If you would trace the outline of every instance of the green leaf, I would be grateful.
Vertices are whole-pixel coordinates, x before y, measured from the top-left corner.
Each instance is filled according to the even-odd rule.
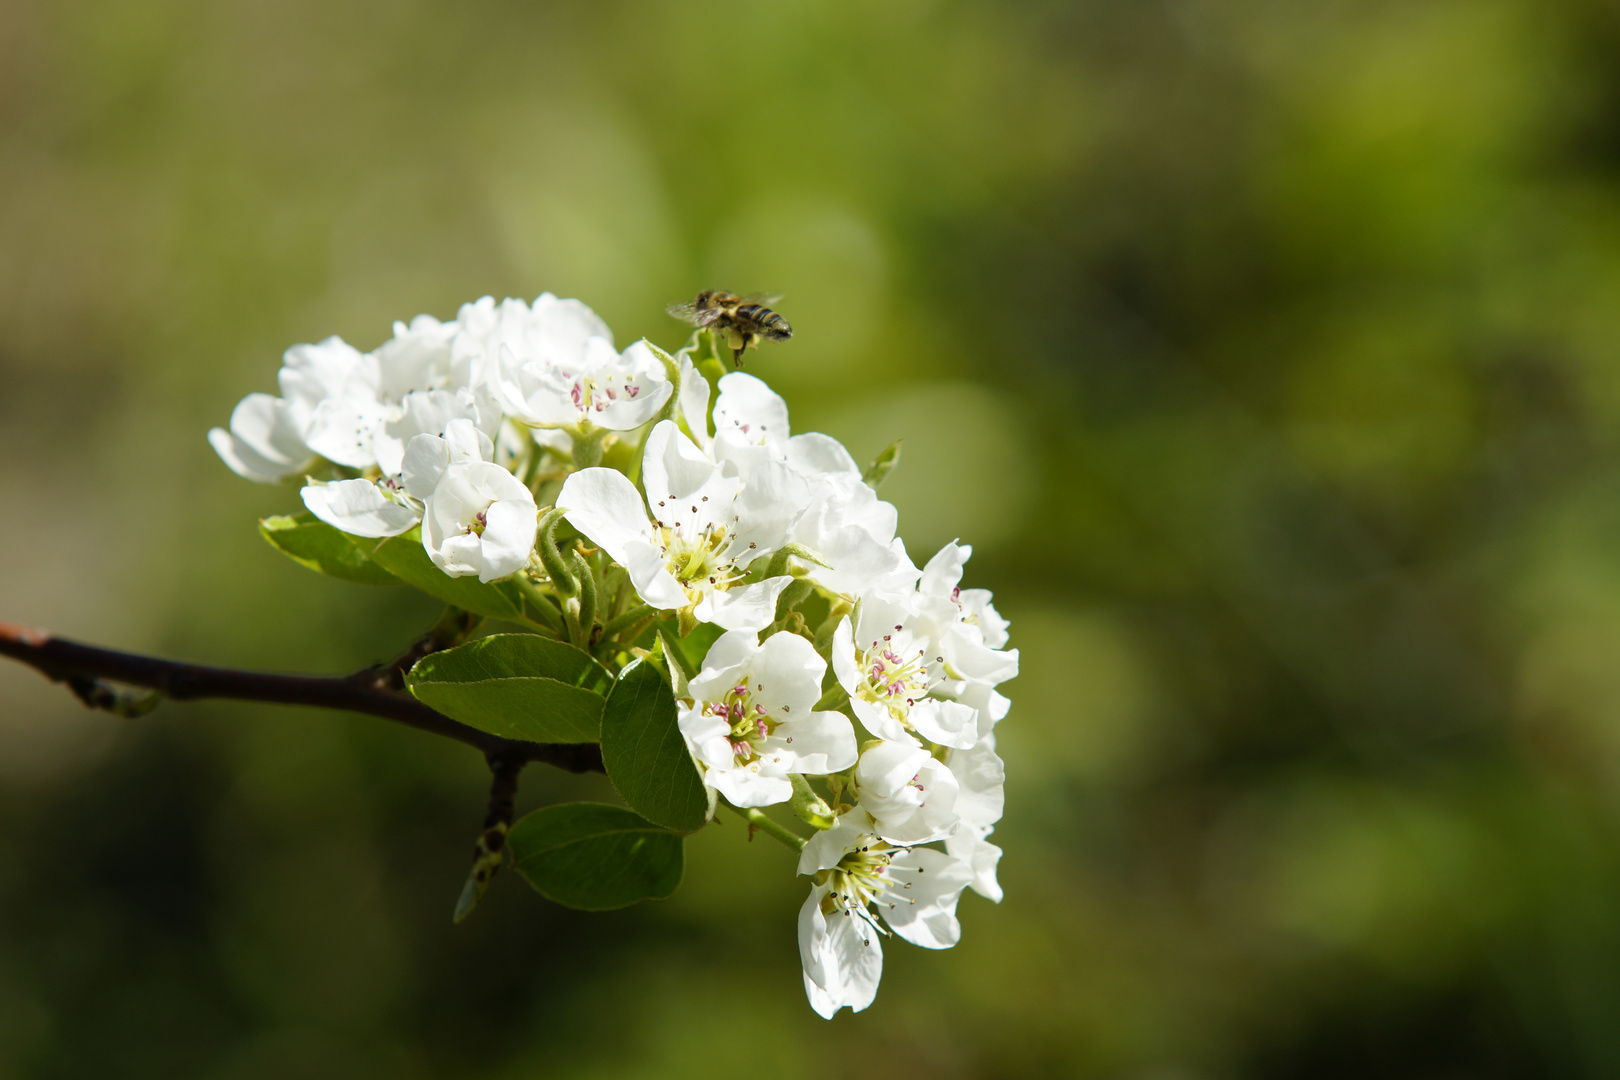
[[[862,480],[875,490],[879,487],[900,461],[901,453],[901,440],[896,440],[883,450],[863,473]]]
[[[632,808],[656,823],[683,833],[701,828],[709,814],[709,802],[705,787],[678,727],[676,705],[667,677],[652,663],[640,659],[623,669],[609,696],[602,720],[602,752],[606,771],[621,796]]]
[[[419,529],[413,528],[410,532],[382,541],[371,554],[371,558],[394,576],[430,595],[462,609],[492,617],[515,621],[523,621],[523,600],[517,585],[512,581],[482,583],[475,577],[451,577],[438,568],[428,556],[421,543]]]
[[[572,803],[545,807],[526,816],[513,825],[508,838],[516,869],[542,895],[565,906],[585,910],[605,910],[627,906],[648,899],[665,899],[675,891],[683,873],[683,842],[679,835],[656,826],[626,808],[596,803]]]
[[[260,534],[275,548],[306,567],[343,580],[372,585],[399,585],[402,581],[375,563],[353,537],[316,518],[307,511],[293,516],[276,516],[260,519]]]
[[[605,695],[613,686],[610,674],[588,655],[570,645],[529,634],[495,635],[423,657],[407,676],[407,686],[418,699],[455,720],[502,737],[542,742],[573,743],[593,742],[599,740]]]

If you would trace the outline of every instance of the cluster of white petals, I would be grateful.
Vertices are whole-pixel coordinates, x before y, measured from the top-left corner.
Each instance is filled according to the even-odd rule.
[[[230,469],[255,482],[302,479],[302,499],[313,516],[353,536],[380,539],[418,531],[425,553],[444,574],[490,582],[517,574],[547,582],[536,534],[548,503],[580,534],[656,622],[712,643],[690,678],[676,678],[679,729],[708,788],[737,809],[787,806],[818,830],[803,848],[798,870],[813,881],[799,921],[799,942],[809,1003],[823,1016],[872,1003],[882,970],[881,937],[892,933],[924,948],[950,948],[961,934],[955,908],[965,888],[999,902],[998,847],[989,840],[1003,811],[1003,772],[994,734],[1009,705],[995,687],[1017,674],[1018,656],[987,591],[960,587],[970,547],[949,543],[918,569],[897,533],[898,517],[839,441],[819,433],[792,435],[786,403],[759,378],[733,371],[711,384],[694,364],[690,348],[672,357],[643,341],[619,351],[607,326],[584,304],[546,294],[534,301],[479,299],[447,323],[422,315],[367,354],[336,338],[286,351],[278,395],[251,394],[208,439]]]

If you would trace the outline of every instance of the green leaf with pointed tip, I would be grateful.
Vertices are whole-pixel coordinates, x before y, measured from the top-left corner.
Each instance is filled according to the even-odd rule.
[[[875,490],[879,487],[900,461],[901,453],[901,440],[897,440],[882,450],[863,474],[862,480]]]
[[[399,585],[402,581],[375,562],[353,537],[316,518],[307,511],[291,516],[274,516],[259,520],[259,530],[266,541],[293,560],[313,570],[348,581],[373,585]]]
[[[592,803],[573,803],[550,806],[527,815],[513,825],[508,837],[516,870],[542,895],[565,906],[585,910],[605,910],[624,907],[646,899],[667,899],[679,885],[683,870],[683,843],[681,837],[621,807]]]
[[[599,740],[605,695],[613,686],[611,675],[588,655],[570,645],[530,634],[495,635],[423,657],[407,675],[407,686],[418,699],[455,720],[502,737],[552,743],[591,743]]]
[[[394,576],[430,595],[462,609],[495,618],[522,621],[524,609],[521,592],[512,581],[482,583],[475,577],[451,577],[436,566],[423,548],[418,527],[406,533],[383,541],[371,552],[371,558]]]
[[[631,807],[655,823],[683,833],[699,829],[708,817],[709,803],[703,782],[678,726],[677,709],[667,676],[654,664],[641,659],[624,668],[608,697],[602,720],[602,752],[607,774],[620,794]]]

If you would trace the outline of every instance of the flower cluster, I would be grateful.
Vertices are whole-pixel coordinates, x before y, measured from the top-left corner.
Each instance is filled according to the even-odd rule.
[[[813,881],[798,924],[805,988],[821,1016],[871,1004],[881,975],[881,937],[892,933],[926,948],[948,948],[958,940],[957,901],[967,887],[999,902],[998,848],[988,840],[1002,812],[1003,771],[993,731],[1009,705],[995,687],[1017,673],[1017,653],[987,591],[960,587],[970,547],[949,543],[919,569],[897,535],[897,517],[841,444],[823,433],[791,434],[787,406],[763,381],[743,372],[721,373],[700,335],[674,357],[643,341],[618,352],[607,327],[582,303],[544,295],[534,302],[479,300],[446,324],[422,315],[364,355],[337,338],[287,351],[278,396],[251,394],[209,439],[229,467],[253,481],[305,478],[302,499],[314,517],[352,536],[381,540],[418,530],[425,553],[444,574],[489,582],[512,577],[538,593],[579,572],[591,577],[590,604],[557,602],[568,638],[612,669],[685,639],[687,668],[668,658],[680,732],[707,789],[746,816],[782,804],[817,830],[801,848],[798,870]],[[560,519],[577,531],[568,571],[550,538]]]

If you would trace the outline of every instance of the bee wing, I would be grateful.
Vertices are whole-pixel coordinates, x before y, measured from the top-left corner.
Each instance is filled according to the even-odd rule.
[[[763,305],[768,307],[781,301],[785,298],[782,293],[756,292],[744,295],[741,299]]]
[[[709,308],[700,311],[694,301],[685,303],[669,305],[666,309],[667,313],[672,317],[697,327],[703,327],[707,326],[717,319],[721,313],[718,308]]]

